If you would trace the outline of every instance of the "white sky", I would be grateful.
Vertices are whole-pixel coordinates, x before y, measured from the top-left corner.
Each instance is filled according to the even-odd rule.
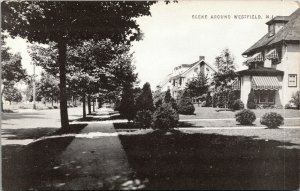
[[[267,32],[267,25],[265,24],[269,19],[265,19],[266,15],[276,16],[277,15],[287,16],[297,9],[298,5],[293,1],[245,1],[195,1],[179,0],[179,3],[171,3],[167,5],[161,1],[151,7],[151,17],[143,17],[136,19],[139,25],[144,34],[144,39],[138,42],[134,42],[132,50],[135,52],[135,62],[141,83],[150,82],[152,89],[171,72],[174,67],[181,64],[190,64],[198,60],[200,55],[203,55],[208,62],[213,65],[215,57],[226,47],[230,49],[234,55],[239,69],[243,69],[242,63],[245,59],[240,55]],[[27,69],[29,74],[32,74],[32,69],[31,60],[27,52],[27,45],[25,40],[17,38],[8,40],[7,44],[11,47],[13,52],[21,52],[22,56],[22,64]],[[263,19],[233,19],[234,15],[261,15]],[[230,15],[232,19],[211,19],[211,15]],[[208,19],[193,19],[191,15],[207,15]]]

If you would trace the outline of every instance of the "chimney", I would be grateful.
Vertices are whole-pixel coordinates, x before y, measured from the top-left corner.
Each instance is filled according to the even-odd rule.
[[[199,56],[199,60],[202,61],[200,60],[205,60],[205,56]]]

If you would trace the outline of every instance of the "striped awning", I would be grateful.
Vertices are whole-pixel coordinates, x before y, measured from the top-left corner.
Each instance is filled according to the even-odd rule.
[[[240,83],[239,79],[235,79],[233,83],[231,85],[232,89],[235,90],[240,90]]]
[[[263,56],[261,52],[257,53],[250,57],[246,60],[246,63],[257,62],[262,62],[263,60]]]
[[[276,49],[273,49],[271,50],[267,53],[265,57],[267,58],[265,59],[278,59],[278,54]]]
[[[277,90],[281,88],[281,86],[276,76],[253,76],[252,79],[252,88],[255,90]]]

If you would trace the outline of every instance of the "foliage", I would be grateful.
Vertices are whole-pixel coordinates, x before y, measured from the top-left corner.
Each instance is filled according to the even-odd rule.
[[[290,104],[291,103],[297,107],[297,109],[300,109],[300,91],[298,90],[297,92],[292,95],[292,99],[290,100]]]
[[[12,86],[5,88],[3,91],[4,97],[6,101],[13,102],[20,102],[22,99],[22,95],[20,91],[15,87],[13,86]]]
[[[190,96],[189,97],[189,93],[185,93],[187,92],[185,90],[183,94],[180,98],[178,102],[178,112],[181,114],[187,115],[191,115],[194,114],[195,108],[192,102],[192,100]]]
[[[131,86],[125,86],[123,90],[121,101],[119,108],[119,109],[121,116],[125,117],[129,121],[133,120],[135,116],[136,112],[136,110],[134,100],[133,90]]]
[[[53,75],[42,72],[40,82],[37,89],[38,89],[39,95],[43,97],[47,100],[51,99],[52,103],[54,99],[58,99],[59,91],[59,86],[58,88],[59,81]]]
[[[202,95],[206,93],[207,93],[209,87],[208,82],[208,78],[203,74],[205,73],[199,72],[197,76],[197,77],[194,78],[186,84],[186,90],[187,88],[190,92],[192,97],[197,97]]]
[[[216,88],[219,87],[220,87],[221,90],[227,89],[230,87],[230,83],[236,76],[235,71],[236,69],[235,64],[234,57],[228,48],[227,48],[223,50],[220,55],[215,58],[215,64],[218,70],[214,75],[213,80],[214,83]]]
[[[105,1],[101,2],[83,1],[19,1],[6,1],[1,3],[2,18],[2,29],[7,31],[13,36],[19,36],[27,39],[31,42],[37,42],[46,44],[53,41],[57,43],[58,52],[58,56],[60,84],[60,99],[61,121],[62,127],[69,127],[67,104],[66,81],[66,59],[67,45],[74,45],[82,40],[94,39],[97,41],[109,38],[117,44],[122,42],[128,44],[134,40],[139,40],[141,36],[141,32],[135,18],[145,15],[150,16],[150,6],[156,2],[113,2]]]
[[[256,119],[255,113],[253,111],[245,109],[243,109],[243,110],[239,112],[235,115],[236,121],[240,123],[242,125],[251,125]]]
[[[172,97],[171,96],[170,89],[168,89],[165,94],[164,99],[164,100],[165,103],[169,103],[170,102]]]
[[[208,107],[212,107],[212,99],[213,99],[211,95],[210,96],[210,92],[208,92],[205,99],[205,105],[203,106]]]
[[[255,109],[256,107],[256,103],[254,91],[252,88],[249,94],[248,93],[247,108],[250,109]]]
[[[218,104],[218,97],[219,97],[217,92],[215,92],[212,99],[214,100],[212,100],[213,102],[212,104],[213,108],[216,108]]]
[[[230,109],[234,109],[234,104],[237,99],[238,101],[240,91],[236,90],[230,90],[228,96],[228,108]]]
[[[244,109],[244,103],[239,99],[238,99],[234,101],[232,105],[232,108],[231,109],[235,110],[239,110]]]
[[[168,130],[172,128],[176,127],[179,119],[179,116],[177,112],[173,107],[171,103],[163,103],[162,105],[157,108],[153,114],[153,127],[156,129],[164,130]]]
[[[217,102],[218,107],[222,108],[226,108],[228,103],[228,90],[223,90],[225,91],[220,91],[218,95],[219,95],[218,98],[218,104]]]
[[[152,114],[153,112],[149,110],[139,110],[141,111],[137,111],[136,116],[134,120],[134,122],[142,128],[149,128],[151,127],[152,119]]]
[[[146,110],[153,111],[154,109],[152,94],[151,90],[150,85],[147,81],[143,86],[141,94],[138,97],[136,101],[136,104],[137,110],[141,111],[142,110]]]
[[[260,121],[261,124],[267,126],[269,128],[278,128],[279,126],[284,124],[284,119],[281,115],[274,112],[271,112],[264,114]]]

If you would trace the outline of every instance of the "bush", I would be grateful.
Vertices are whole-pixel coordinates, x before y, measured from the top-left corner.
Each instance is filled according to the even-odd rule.
[[[234,109],[233,106],[235,102],[235,101],[239,99],[239,93],[241,93],[237,90],[230,90],[228,96],[228,108],[230,109]]]
[[[242,125],[250,125],[256,120],[256,116],[255,116],[254,112],[250,111],[252,110],[243,109],[243,110],[239,112],[235,115],[236,121],[240,123]]]
[[[252,88],[248,96],[247,104],[247,108],[250,109],[255,109],[256,108],[256,104],[255,95],[253,90]]]
[[[208,92],[206,96],[205,105],[203,106],[208,107],[212,107],[212,95],[211,97],[210,92]]]
[[[178,106],[178,112],[181,114],[187,115],[191,115],[194,114],[195,108],[190,98],[186,97],[182,97],[179,101]]]
[[[298,90],[297,92],[292,95],[292,99],[290,100],[290,104],[291,103],[298,109],[300,109],[300,91]]]
[[[168,130],[177,126],[177,125],[179,118],[177,111],[174,109],[171,103],[165,103],[156,109],[153,115],[153,127],[156,129],[164,130]]]
[[[231,107],[233,107],[231,109],[235,110],[239,110],[244,109],[244,103],[239,99],[238,99],[234,101]]]
[[[141,110],[136,113],[136,116],[134,122],[141,127],[139,128],[149,128],[151,127],[152,119],[152,111],[148,110]]]
[[[279,126],[284,124],[284,120],[282,116],[281,115],[274,112],[272,112],[264,114],[260,121],[261,124],[267,126],[269,128],[278,128]]]
[[[218,96],[216,92],[213,96],[213,103],[212,104],[213,108],[216,108],[218,104]]]
[[[136,109],[134,101],[133,91],[132,87],[128,86],[129,87],[124,87],[122,94],[122,97],[119,108],[120,115],[125,118],[129,121],[133,120],[135,116],[136,112]]]

